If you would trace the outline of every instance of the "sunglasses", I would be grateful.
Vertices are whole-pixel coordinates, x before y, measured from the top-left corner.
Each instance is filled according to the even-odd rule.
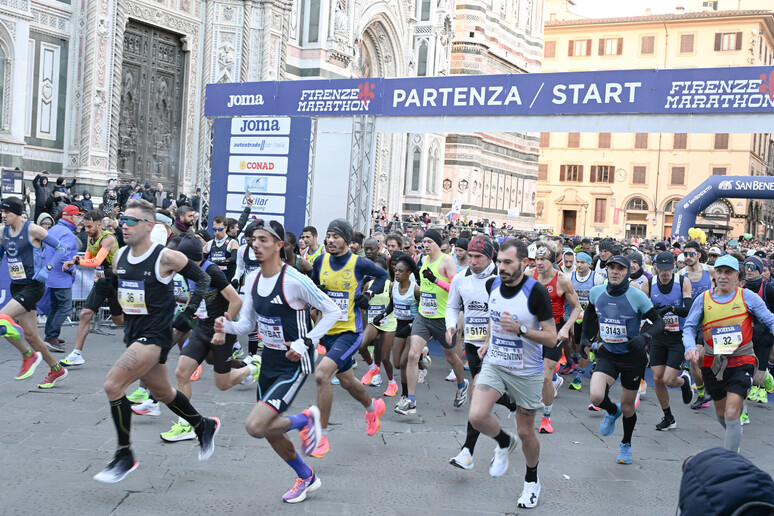
[[[225,229],[225,227],[214,227],[212,228],[214,232],[224,231]]]
[[[754,265],[756,264],[749,263],[744,265],[745,269],[749,271],[753,271],[757,269],[758,268]]]
[[[145,222],[156,222],[153,220],[149,219],[132,217],[128,216],[122,216],[119,221],[119,225],[121,226],[125,225],[130,227],[138,225],[140,221]]]
[[[685,256],[689,256],[692,257],[697,255],[697,253],[695,252],[685,252],[683,253]]]

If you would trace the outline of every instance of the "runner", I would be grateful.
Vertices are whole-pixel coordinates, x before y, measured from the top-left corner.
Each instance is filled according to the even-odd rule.
[[[607,279],[607,273],[606,264],[612,255],[614,245],[612,240],[608,238],[604,238],[598,244],[598,254],[594,257],[592,265],[592,270],[597,274],[601,276],[605,279]]]
[[[590,403],[608,412],[598,428],[601,435],[608,436],[614,432],[616,420],[623,415],[623,436],[616,461],[620,464],[632,464],[631,439],[636,422],[635,403],[640,380],[644,375],[648,360],[645,351],[646,342],[664,329],[664,321],[645,294],[637,288],[630,288],[629,276],[630,262],[625,256],[615,255],[607,261],[608,283],[591,288],[589,303],[584,313],[582,351],[589,346],[589,341],[599,333],[601,343],[597,351],[597,364],[590,383]],[[622,388],[620,404],[614,404],[608,396],[610,387],[620,375]],[[651,321],[640,327],[643,317]]]
[[[317,241],[318,234],[317,229],[313,226],[307,226],[302,229],[301,240],[304,242],[305,246],[302,250],[304,259],[313,264],[317,258],[326,252],[324,246],[319,245]]]
[[[125,341],[127,348],[105,377],[104,386],[110,405],[110,411],[118,437],[118,448],[113,459],[106,468],[94,476],[95,480],[107,483],[119,482],[139,466],[130,447],[131,403],[125,395],[125,389],[140,377],[144,380],[157,400],[166,404],[172,412],[185,419],[194,429],[200,444],[199,461],[208,460],[214,450],[214,438],[220,428],[220,419],[202,417],[182,393],[171,388],[166,365],[167,355],[172,345],[172,333],[175,304],[172,280],[176,271],[197,282],[188,306],[174,321],[174,327],[183,330],[190,327],[193,315],[209,285],[209,276],[180,252],[166,249],[150,240],[155,214],[152,204],[144,200],[132,199],[128,203],[120,224],[127,247],[121,248],[115,258],[114,267],[116,275],[99,279],[94,288],[104,297],[108,297],[118,288],[118,299],[125,314]]]
[[[711,289],[715,274],[714,267],[699,262],[701,249],[700,245],[695,240],[687,243],[683,254],[685,257],[685,267],[680,273],[688,278],[691,283],[691,296],[694,301],[705,291]],[[691,409],[697,410],[703,408],[708,407],[711,401],[711,397],[706,393],[700,366],[696,363],[690,362],[690,372],[697,390],[698,394],[697,400],[691,405]],[[696,343],[697,349],[700,357],[703,356],[704,339],[699,335]]]
[[[0,332],[22,355],[22,366],[14,380],[24,380],[31,376],[40,362],[44,360],[50,367],[48,375],[37,387],[48,390],[68,375],[67,370],[61,366],[48,349],[45,342],[38,336],[36,304],[44,296],[46,280],[55,263],[63,258],[66,249],[42,227],[22,219],[23,203],[16,197],[7,197],[0,204],[3,222],[2,239],[0,243],[0,259],[6,255],[11,282],[10,291],[12,299],[0,310]],[[50,263],[42,263],[42,248],[44,244],[56,249]],[[27,343],[22,343],[22,337]]]
[[[420,294],[420,288],[416,281],[418,270],[416,264],[409,254],[404,253],[397,258],[394,270],[394,281],[392,291],[393,310],[396,320],[396,328],[393,346],[393,363],[397,369],[401,370],[401,396],[396,404],[396,408],[408,399],[408,381],[406,373],[409,349],[406,343],[411,334],[411,330],[413,322],[418,313]]]
[[[394,307],[392,299],[392,281],[387,280],[381,293],[375,293],[369,302],[368,315],[369,324],[363,333],[363,339],[360,348],[360,353],[370,368],[361,379],[361,383],[377,387],[382,384],[381,371],[384,370],[389,385],[383,396],[392,397],[397,394],[398,387],[393,376],[393,365],[390,359],[397,325],[394,315]],[[388,265],[384,258],[379,257],[374,263],[388,271]],[[373,360],[367,348],[374,342],[373,353]]]
[[[204,248],[204,252],[208,257],[209,260],[220,268],[230,282],[235,274],[236,264],[239,246],[238,241],[227,234],[227,224],[226,217],[219,215],[213,218],[212,229],[214,235],[214,239],[207,242]]]
[[[523,490],[518,500],[518,508],[532,508],[537,505],[541,487],[537,473],[540,445],[534,427],[536,411],[542,407],[543,369],[542,348],[557,346],[557,334],[547,288],[523,273],[528,263],[528,249],[522,241],[508,240],[503,243],[498,254],[499,277],[487,279],[489,322],[487,339],[478,350],[478,355],[483,361],[471,402],[469,420],[473,428],[495,439],[497,443],[489,469],[490,477],[503,476],[509,467],[509,456],[521,442],[526,464],[526,472]],[[498,421],[492,414],[493,407],[505,393],[517,404],[515,418],[518,436],[502,430]]]
[[[692,303],[690,282],[683,277],[675,274],[675,262],[673,253],[663,252],[656,255],[655,266],[658,274],[642,288],[665,321],[665,330],[655,335],[651,341],[649,359],[654,379],[656,394],[664,414],[662,421],[656,425],[656,430],[662,431],[676,428],[676,421],[671,411],[667,387],[681,389],[683,403],[690,404],[692,400],[691,380],[688,371],[680,371],[683,363],[684,349],[682,345],[682,329]]]
[[[336,219],[329,224],[326,234],[326,252],[314,261],[312,279],[327,291],[328,296],[338,305],[341,312],[337,322],[326,332],[324,343],[327,352],[316,367],[315,375],[318,391],[317,397],[321,415],[322,435],[319,444],[311,455],[321,457],[330,450],[327,435],[329,417],[333,399],[331,380],[335,376],[352,397],[366,408],[367,435],[372,436],[380,429],[380,418],[385,409],[384,400],[371,398],[360,381],[352,373],[353,355],[359,349],[362,338],[363,322],[361,310],[366,310],[374,292],[382,292],[388,273],[367,259],[353,255],[348,248],[353,231],[351,225],[346,219]],[[361,285],[367,275],[374,278],[369,290],[361,293]]]
[[[540,433],[553,433],[551,417],[553,401],[563,383],[563,379],[555,373],[558,361],[561,359],[563,347],[566,347],[566,356],[572,361],[569,340],[570,332],[580,315],[580,303],[571,281],[554,267],[555,255],[554,251],[544,244],[537,247],[535,269],[532,278],[538,280],[547,290],[549,294],[556,327],[559,345],[551,347],[542,347],[544,361],[543,412],[539,429]],[[565,320],[565,303],[571,307],[569,317]]]
[[[753,316],[774,333],[774,316],[760,297],[752,290],[739,288],[739,263],[733,256],[725,255],[717,259],[714,267],[716,287],[713,291],[706,290],[693,304],[686,320],[683,335],[683,343],[686,359],[696,363],[701,357],[701,368],[707,392],[712,398],[717,420],[725,428],[724,447],[732,451],[739,451],[742,439],[742,427],[740,419],[744,400],[753,382],[756,359],[753,342]],[[698,351],[695,341],[700,327],[705,344],[703,358]]]
[[[113,278],[113,264],[118,245],[115,235],[111,232],[101,228],[102,213],[97,210],[87,212],[84,218],[84,229],[88,235],[87,248],[83,260],[78,256],[64,264],[63,267],[70,269],[73,265],[79,265],[85,267],[94,268],[93,283],[104,277]],[[87,337],[90,332],[92,319],[107,298],[112,320],[115,324],[120,326],[124,325],[124,316],[115,290],[106,298],[98,294],[96,289],[92,288],[80,313],[79,322],[73,351],[65,358],[59,362],[66,367],[83,365],[85,361],[82,351]]]
[[[445,313],[450,283],[457,269],[452,258],[441,252],[442,237],[435,229],[428,229],[424,234],[422,242],[426,257],[420,271],[421,280],[420,287],[421,294],[419,312],[413,323],[407,364],[408,398],[395,409],[396,413],[404,415],[416,413],[416,392],[419,375],[418,362],[427,343],[431,337],[441,344],[445,358],[454,371],[457,390],[453,404],[454,407],[461,407],[467,400],[470,382],[463,378],[463,365],[458,351],[461,346],[454,335],[450,343],[446,341]]]

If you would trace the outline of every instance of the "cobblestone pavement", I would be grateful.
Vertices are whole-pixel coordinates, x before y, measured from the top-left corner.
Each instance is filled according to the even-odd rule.
[[[392,412],[395,400],[386,398],[388,408],[377,436],[366,437],[363,408],[336,386],[330,430],[331,451],[322,459],[309,458],[324,485],[299,506],[283,504],[280,496],[294,484],[294,472],[276,456],[265,441],[253,439],[244,430],[243,421],[255,402],[255,388],[237,387],[223,393],[214,387],[212,368],[205,368],[200,380],[193,384],[193,404],[205,415],[218,415],[223,423],[212,459],[199,464],[195,442],[163,443],[158,434],[169,429],[176,417],[164,406],[160,417],[133,417],[132,426],[133,448],[141,466],[120,484],[102,485],[91,479],[111,459],[115,448],[115,434],[101,385],[106,372],[122,350],[120,329],[109,336],[90,335],[85,348],[86,365],[72,369],[67,379],[48,392],[36,388],[46,373],[42,365],[28,381],[13,381],[20,364],[19,354],[7,343],[0,344],[0,485],[4,486],[0,514],[158,515],[167,514],[209,515],[276,514],[396,515],[573,514],[674,515],[683,459],[699,451],[722,444],[722,431],[710,409],[692,411],[680,402],[679,390],[670,391],[678,429],[660,433],[653,427],[662,417],[652,387],[638,409],[638,422],[633,441],[634,465],[614,464],[622,428],[606,439],[597,434],[601,414],[588,412],[588,380],[584,380],[583,392],[570,391],[565,383],[553,408],[554,435],[540,435],[541,459],[539,468],[542,490],[538,509],[526,510],[515,507],[523,483],[524,461],[520,450],[511,455],[511,469],[500,479],[489,478],[488,467],[495,442],[482,436],[475,452],[476,467],[470,472],[454,468],[447,463],[464,440],[467,408],[453,409],[454,386],[443,380],[449,370],[441,356],[435,357],[427,382],[418,392],[418,415],[405,418]],[[744,427],[743,453],[765,470],[772,471],[774,452],[770,437],[773,418],[769,405],[750,406],[751,424]],[[294,403],[294,410],[301,410],[314,401],[315,383],[308,381]],[[514,427],[505,410],[498,407],[496,413],[507,430]],[[75,329],[69,326],[62,332],[70,351]],[[174,378],[178,352],[170,352],[170,378]],[[385,386],[368,388],[374,397],[382,394]],[[362,361],[355,374],[364,374]]]

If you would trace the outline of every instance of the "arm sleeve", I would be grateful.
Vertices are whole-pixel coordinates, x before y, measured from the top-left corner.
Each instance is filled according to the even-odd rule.
[[[236,268],[234,276],[235,279],[240,279],[244,273],[246,269],[244,258],[244,250],[240,247],[237,251]]]
[[[444,290],[448,292],[450,291],[450,287],[451,283],[438,279],[437,279],[435,284]],[[453,277],[449,279],[453,281],[454,275]]]
[[[456,328],[459,313],[462,307],[462,300],[459,291],[461,281],[466,277],[460,273],[452,279],[446,308],[445,319],[446,327],[447,329]]]
[[[53,264],[62,259],[66,251],[65,247],[60,243],[60,241],[50,235],[47,235],[42,242],[47,245],[55,249],[55,252],[50,261],[49,264]]]
[[[373,277],[373,281],[369,288],[373,292],[382,292],[386,281],[389,277],[387,271],[386,271],[367,258],[358,257],[355,267],[356,277],[360,277],[361,281],[368,276]]]
[[[247,206],[243,211],[237,223],[238,233],[241,233],[243,229],[246,225],[251,211],[251,207]]]
[[[764,324],[774,333],[774,314],[771,313],[766,306],[765,302],[755,293],[747,289],[743,289],[743,297],[748,309],[760,322]]]
[[[79,265],[86,267],[96,267],[102,264],[106,257],[108,256],[109,252],[106,248],[102,247],[99,251],[96,257],[92,258],[90,253],[87,249],[86,258],[79,260]]]
[[[537,317],[538,321],[554,320],[550,297],[546,288],[539,288],[536,284],[536,287],[532,289],[528,301],[528,310]]]
[[[313,283],[309,278],[298,273],[291,276],[293,297],[301,301],[301,304],[308,304],[322,312],[323,316],[315,325],[313,330],[308,333],[307,337],[312,340],[314,344],[320,343],[319,341],[339,319],[341,312],[338,306]]]
[[[682,340],[685,351],[696,349],[696,337],[699,326],[703,317],[703,297],[698,297],[693,303],[686,318],[683,329],[683,335]]]
[[[256,324],[256,313],[253,308],[253,300],[250,294],[252,290],[252,286],[258,275],[254,274],[249,277],[251,278],[249,288],[244,291],[248,293],[242,295],[242,306],[238,317],[236,321],[232,321],[224,320],[224,332],[237,335],[246,335],[254,331]]]
[[[598,319],[594,304],[590,301],[584,312],[582,327],[582,337],[590,341],[594,339],[598,331]]]
[[[693,298],[683,298],[683,307],[675,307],[673,311],[674,314],[680,317],[685,317],[688,315],[693,303]]]
[[[237,247],[236,249],[232,249],[229,251],[229,255],[228,260],[229,264],[236,264],[238,257],[237,259],[239,252],[239,248]]]
[[[651,307],[649,311],[644,314],[643,317],[651,322],[643,325],[640,333],[652,337],[659,334],[665,330],[665,324],[663,318],[654,307]]]
[[[205,293],[208,289],[210,285],[210,276],[207,274],[194,262],[189,259],[186,265],[179,272],[185,278],[195,282],[195,286],[190,295],[190,299],[186,309],[189,313],[195,312],[198,308]]]

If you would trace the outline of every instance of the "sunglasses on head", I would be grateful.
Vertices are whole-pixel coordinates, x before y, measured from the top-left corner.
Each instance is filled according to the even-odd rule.
[[[142,218],[138,218],[129,216],[122,216],[119,221],[120,226],[126,225],[130,227],[138,225],[139,222],[155,222],[154,220]]]

